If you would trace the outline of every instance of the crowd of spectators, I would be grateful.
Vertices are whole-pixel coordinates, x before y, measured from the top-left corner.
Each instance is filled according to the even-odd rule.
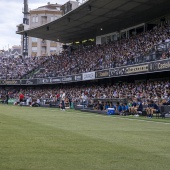
[[[146,62],[151,60],[164,59],[170,58],[170,25],[163,25],[152,28],[152,30],[134,35],[126,39],[120,39],[116,41],[105,43],[101,45],[91,45],[87,46],[81,45],[75,50],[68,49],[63,51],[62,54],[43,57],[27,57],[25,58],[21,56],[17,58],[5,57],[0,57],[0,79],[20,79],[27,75],[27,78],[35,78],[56,77],[88,72],[105,69],[127,65],[138,63]],[[34,74],[30,74],[30,72],[34,72],[35,68],[38,71]]]
[[[36,69],[44,63],[48,58],[49,57],[27,57],[25,58],[21,56],[16,57],[18,58],[10,57],[1,57],[0,60],[0,71],[1,69],[0,75],[0,79],[19,79],[23,78],[23,76],[27,75],[27,74]]]
[[[42,66],[44,70],[34,75],[35,78],[53,77],[57,77],[62,76],[94,71],[127,65],[145,62],[153,60],[164,59],[170,58],[170,25],[164,25],[159,27],[154,27],[152,30],[135,35],[132,36],[127,39],[120,39],[120,40],[100,45],[83,46],[79,46],[79,48],[73,51],[68,50],[64,51],[61,55],[57,56],[51,56]]]
[[[132,83],[110,84],[104,85],[90,84],[85,86],[81,85],[82,86],[74,85],[75,86],[69,85],[64,85],[62,88],[57,86],[55,87],[48,86],[38,87],[7,87],[5,88],[1,87],[0,92],[0,96],[1,98],[5,97],[5,95],[8,91],[9,97],[9,98],[13,98],[18,99],[20,93],[22,93],[25,97],[26,98],[30,98],[31,102],[39,100],[39,101],[43,101],[47,99],[49,100],[55,101],[59,100],[60,96],[60,90],[65,91],[67,100],[71,100],[72,102],[76,102],[80,104],[84,102],[87,104],[85,105],[93,104],[93,99],[114,99],[112,98],[121,99],[126,99],[130,102],[131,102],[135,99],[139,100],[143,102],[143,104],[147,104],[147,100],[152,100],[158,104],[158,105],[166,103],[169,101],[170,103],[170,82],[168,81],[147,81],[149,82]]]

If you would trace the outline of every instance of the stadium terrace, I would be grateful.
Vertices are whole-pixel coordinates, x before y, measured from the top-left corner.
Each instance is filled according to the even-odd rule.
[[[149,0],[143,1],[134,1],[132,2],[124,0],[116,1],[97,1],[89,0],[75,9],[65,14],[60,18],[39,27],[27,30],[18,30],[17,33],[23,35],[30,36],[47,40],[59,41],[66,44],[63,47],[63,51],[59,54],[54,54],[50,56],[19,56],[18,58],[8,57],[0,57],[1,78],[0,83],[2,87],[1,94],[2,99],[5,103],[5,94],[10,92],[10,97],[14,97],[17,102],[17,94],[24,91],[25,101],[29,98],[32,102],[32,98],[36,101],[52,100],[55,104],[58,100],[56,96],[62,88],[67,102],[70,98],[79,105],[83,105],[83,98],[85,98],[87,108],[89,102],[93,103],[93,109],[96,108],[94,99],[107,99],[111,99],[115,98],[119,100],[123,98],[127,101],[131,101],[138,100],[146,106],[150,100],[157,102],[157,106],[169,103],[169,87],[170,73],[169,69],[170,55],[170,36],[169,1],[166,0],[162,1],[159,0],[154,2]],[[34,91],[33,87],[42,85],[45,92],[40,95],[40,89]],[[133,89],[141,89],[133,92],[128,83],[132,84]],[[145,89],[145,83],[153,82]],[[165,90],[159,91],[157,88],[161,86]],[[71,88],[73,84],[79,88]],[[150,87],[154,92],[153,96],[149,87]],[[106,101],[102,104],[105,109]],[[30,92],[26,89],[31,86]],[[88,85],[94,83],[94,87]],[[56,86],[57,91],[52,90]],[[47,99],[43,99],[45,94]],[[135,83],[140,81],[141,84]],[[68,86],[64,86],[67,82]],[[58,102],[57,106],[61,106]],[[47,93],[48,90],[52,92]]]

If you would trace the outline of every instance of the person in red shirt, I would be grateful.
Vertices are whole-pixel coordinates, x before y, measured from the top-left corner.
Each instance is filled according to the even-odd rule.
[[[21,92],[19,96],[19,101],[22,102],[23,102],[24,98],[24,96]]]
[[[60,94],[58,92],[56,95],[56,99],[59,100],[60,96]]]

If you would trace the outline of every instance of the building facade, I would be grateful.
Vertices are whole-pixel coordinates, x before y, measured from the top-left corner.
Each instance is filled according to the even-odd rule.
[[[1,57],[10,58],[16,58],[20,56],[22,56],[22,51],[21,53],[22,49],[21,51],[21,46],[15,45],[13,46],[11,47],[13,48],[8,48],[8,50],[0,50],[0,57],[3,58]]]
[[[30,29],[33,28],[46,24],[55,20],[61,17],[62,16],[61,5],[57,4],[52,4],[48,3],[47,5],[39,7],[36,9],[28,11],[30,12],[29,21],[29,27]],[[62,44],[59,42],[55,42],[47,40],[40,39],[32,37],[29,37],[28,40],[28,55],[31,56],[49,56],[51,55],[60,53],[62,49]]]

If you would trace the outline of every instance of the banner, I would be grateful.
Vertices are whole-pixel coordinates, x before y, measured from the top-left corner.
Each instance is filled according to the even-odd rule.
[[[103,70],[101,71],[97,71],[96,74],[96,78],[105,78],[110,76],[109,70]]]
[[[38,82],[36,83],[41,84],[50,84],[51,83],[49,78],[45,78],[41,79],[38,79]]]
[[[155,62],[149,63],[149,71],[151,72],[165,70],[170,70],[170,59],[166,60],[164,60]]]
[[[6,80],[3,82],[7,85],[20,85],[20,80]]]
[[[80,75],[75,75],[74,78],[75,81],[82,81],[82,74],[78,74]]]
[[[127,68],[127,72],[125,73],[129,74],[140,73],[144,72],[148,72],[149,70],[149,65],[147,64],[143,65],[139,65],[130,67]]]
[[[90,72],[86,73],[83,73],[83,80],[91,80],[95,79],[95,72]]]
[[[21,85],[37,85],[37,79],[24,79],[26,80],[21,80]]]
[[[115,68],[110,70],[110,76],[113,77],[117,76],[126,75],[127,73],[127,69],[129,68],[123,67],[124,68],[121,67],[119,68]]]
[[[125,75],[136,74],[138,73],[149,72],[149,65],[147,64],[143,64],[141,65],[130,66],[124,67],[115,68],[110,70],[110,75],[111,77]]]
[[[61,78],[59,77],[57,78],[51,78],[50,81],[52,84],[61,83]]]
[[[64,76],[66,77],[62,77],[61,80],[63,82],[72,82],[73,80],[73,76]]]

